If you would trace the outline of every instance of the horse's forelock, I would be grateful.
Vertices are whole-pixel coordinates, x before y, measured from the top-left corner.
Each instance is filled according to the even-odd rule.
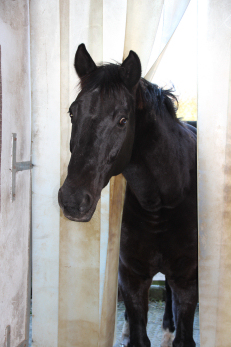
[[[96,70],[89,74],[84,76],[80,81],[79,85],[81,89],[81,92],[90,92],[96,89],[99,89],[100,93],[108,95],[113,94],[116,92],[120,92],[125,90],[126,88],[121,79],[119,75],[119,69],[120,65],[118,64],[107,63],[102,65],[98,66]]]

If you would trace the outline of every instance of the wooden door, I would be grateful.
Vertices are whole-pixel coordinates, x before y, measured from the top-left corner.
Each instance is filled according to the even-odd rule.
[[[0,88],[0,139],[1,159],[0,166],[1,170],[0,179],[1,190],[0,221],[0,340],[0,346],[9,347],[16,347],[28,346],[28,337],[30,302],[30,275],[31,269],[30,265],[31,205],[31,174],[30,166],[31,144],[31,113],[30,70],[29,37],[29,0],[17,0],[15,1],[1,1],[0,10]]]

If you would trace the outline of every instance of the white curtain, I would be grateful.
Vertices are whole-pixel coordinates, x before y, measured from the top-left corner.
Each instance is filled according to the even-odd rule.
[[[231,323],[231,289],[231,196],[231,52],[231,1],[225,0],[219,2],[207,0],[198,2],[198,190],[199,212],[199,266],[200,322],[201,347],[227,347],[231,345],[230,339]]]
[[[101,200],[90,223],[77,223],[69,221],[60,214],[57,202],[57,192],[65,177],[69,158],[70,121],[66,111],[77,94],[77,78],[73,66],[74,55],[78,45],[83,42],[96,62],[113,59],[120,62],[125,58],[131,49],[137,52],[141,59],[143,76],[151,79],[163,54],[164,50],[187,7],[189,0],[143,0],[119,0],[115,2],[104,0],[90,1],[60,0],[44,1],[30,0],[31,32],[32,94],[33,129],[33,161],[35,165],[33,173],[33,327],[33,346],[62,347],[87,346],[112,346],[115,326],[115,315],[117,291],[117,276],[120,230],[125,183],[121,175],[112,179],[110,185],[103,190]],[[163,27],[158,52],[152,52],[159,24]]]

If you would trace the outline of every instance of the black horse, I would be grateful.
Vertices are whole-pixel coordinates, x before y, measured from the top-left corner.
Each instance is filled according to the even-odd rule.
[[[196,129],[177,120],[175,106],[176,101],[171,91],[162,89],[141,78],[141,65],[137,54],[131,51],[122,64],[108,64],[97,66],[82,43],[77,49],[74,66],[80,79],[81,90],[76,99],[69,108],[72,124],[72,131],[70,143],[71,156],[66,179],[59,192],[59,203],[65,216],[71,220],[85,222],[90,220],[94,212],[103,187],[107,184],[112,176],[122,173],[127,181],[127,185],[122,224],[119,269],[119,285],[126,307],[125,322],[122,344],[134,347],[151,346],[146,331],[148,304],[148,293],[153,277],[158,271],[166,275],[167,298],[163,324],[165,336],[162,346],[171,346],[171,334],[176,328],[176,333],[172,345],[176,347],[194,347],[193,332],[194,314],[198,298],[197,225],[197,179],[196,156]]]

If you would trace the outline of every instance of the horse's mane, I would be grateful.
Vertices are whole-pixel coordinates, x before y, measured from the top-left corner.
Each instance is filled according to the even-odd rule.
[[[143,78],[141,78],[139,85],[137,89],[137,95],[136,99],[138,109],[142,110],[143,108],[147,108],[152,109],[154,104],[156,113],[160,115],[167,110],[170,115],[174,120],[179,121],[176,114],[178,105],[177,97],[173,94],[174,90],[172,89],[165,89],[158,86],[148,81]]]
[[[141,110],[145,108],[151,108],[155,107],[155,111],[160,115],[167,109],[168,112],[173,119],[178,120],[176,114],[178,103],[177,97],[173,93],[173,89],[167,89],[161,88],[156,85],[149,82],[142,77],[137,88],[136,97],[136,104],[137,108]],[[125,85],[122,82],[119,73],[119,68],[121,64],[106,63],[97,67],[97,69],[89,74],[88,74],[81,79],[79,85],[81,92],[92,91],[99,88],[100,93],[108,95],[115,95],[115,93],[122,92],[126,89]]]

